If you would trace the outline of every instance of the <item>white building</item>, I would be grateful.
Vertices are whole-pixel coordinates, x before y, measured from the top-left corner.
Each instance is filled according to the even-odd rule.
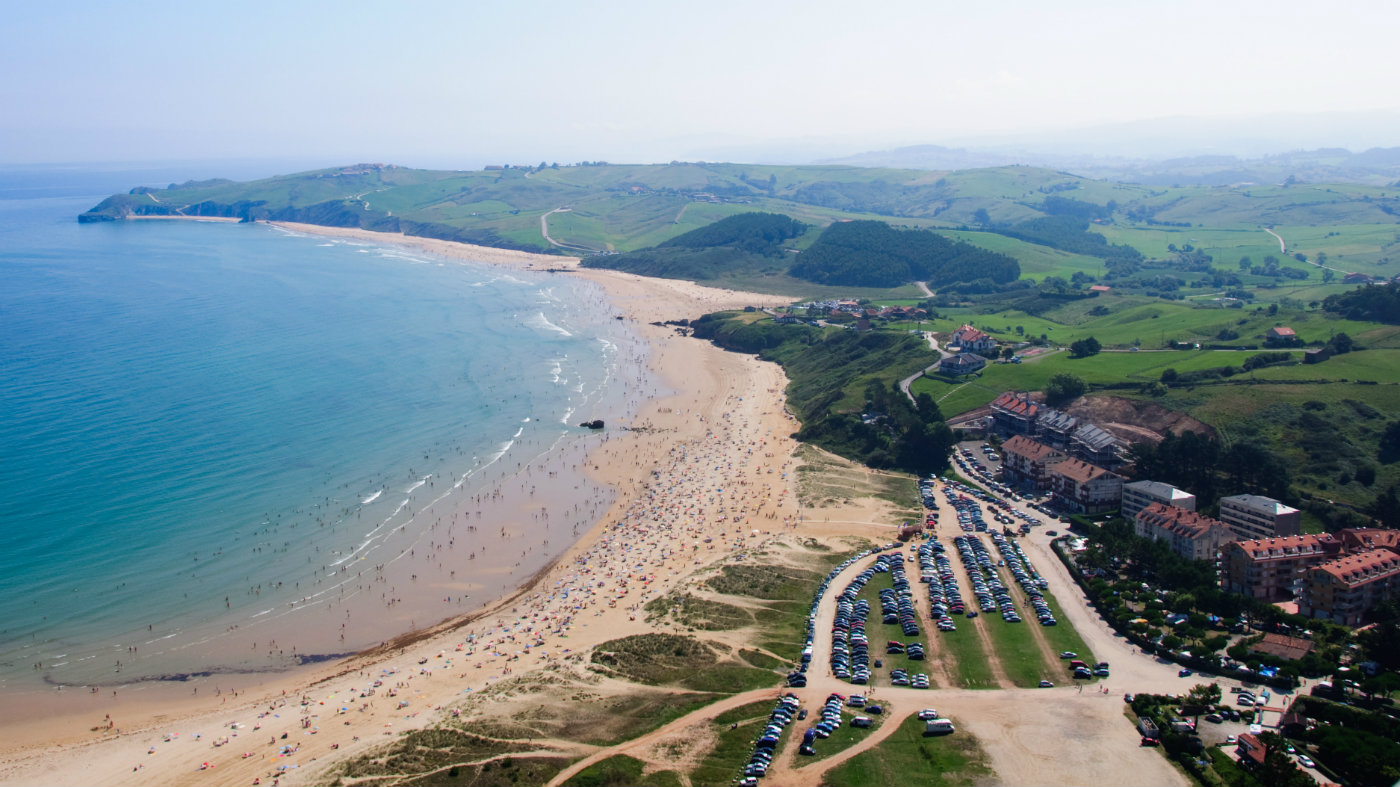
[[[1220,519],[1244,540],[1258,540],[1299,534],[1301,530],[1301,512],[1272,498],[1256,495],[1245,494],[1220,498]]]
[[[1122,491],[1121,515],[1132,522],[1139,511],[1154,503],[1161,503],[1190,511],[1196,511],[1196,496],[1165,483],[1147,480],[1124,484]]]

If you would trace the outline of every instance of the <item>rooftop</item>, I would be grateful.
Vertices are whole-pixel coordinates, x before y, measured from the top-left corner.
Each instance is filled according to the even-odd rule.
[[[1249,647],[1251,652],[1266,654],[1289,660],[1296,660],[1303,657],[1313,650],[1313,644],[1311,640],[1274,633],[1266,633],[1261,641]]]
[[[1213,530],[1223,530],[1227,539],[1232,533],[1224,523],[1196,512],[1155,501],[1137,514],[1137,519],[1154,525],[1174,534],[1193,539],[1198,539],[1207,535]]]
[[[1237,542],[1237,546],[1242,549],[1253,559],[1280,558],[1289,558],[1321,551],[1335,552],[1340,550],[1341,542],[1329,534],[1303,534]]]
[[[1005,442],[1002,447],[1003,454],[1013,454],[1030,461],[1037,461],[1054,456],[1061,456],[1062,454],[1051,447],[1023,435],[1016,435]]]
[[[1182,500],[1195,497],[1193,495],[1166,483],[1148,480],[1128,483],[1124,485],[1125,492],[1131,489],[1153,497],[1174,500]]]
[[[1075,459],[1069,459],[1056,465],[1053,472],[1080,483],[1084,483],[1104,477],[1118,477],[1104,468]]]
[[[1400,556],[1387,549],[1375,549],[1344,556],[1316,566],[1315,570],[1325,572],[1340,582],[1353,587],[1400,573]]]
[[[1222,507],[1227,503],[1233,503],[1245,508],[1266,512],[1272,515],[1280,515],[1297,513],[1298,509],[1286,505],[1270,497],[1248,494],[1243,494],[1220,498]]]

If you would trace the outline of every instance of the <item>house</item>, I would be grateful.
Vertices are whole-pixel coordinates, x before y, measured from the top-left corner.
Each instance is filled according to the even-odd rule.
[[[1270,346],[1290,346],[1299,342],[1298,338],[1292,327],[1282,326],[1276,326],[1269,329],[1265,335],[1265,343]]]
[[[1127,520],[1134,521],[1138,512],[1154,503],[1161,503],[1191,511],[1195,511],[1197,501],[1195,496],[1168,484],[1149,480],[1123,484],[1120,514]]]
[[[1093,514],[1119,509],[1121,501],[1122,477],[1103,468],[1077,459],[1066,459],[1049,467],[1050,489],[1055,499],[1061,506],[1080,513]]]
[[[1304,351],[1303,364],[1315,364],[1326,360],[1332,356],[1331,348],[1326,347],[1321,348],[1311,348]]]
[[[952,336],[951,344],[959,346],[962,352],[983,353],[990,353],[996,350],[996,340],[969,324],[965,324],[955,331]]]
[[[1363,273],[1353,272],[1345,275],[1342,281],[1346,284],[1361,284],[1370,283],[1374,280],[1371,276]]]
[[[1016,435],[1003,443],[1001,451],[1003,459],[1003,478],[1009,484],[1028,487],[1037,490],[1045,490],[1050,488],[1049,467],[1066,459],[1066,455],[1043,443],[1038,442],[1024,435]]]
[[[1266,750],[1262,742],[1254,733],[1242,733],[1237,739],[1236,756],[1241,765],[1250,770],[1263,765],[1266,758]]]
[[[1112,291],[1112,287],[1107,285],[1096,284],[1089,287],[1088,291],[1092,293],[1107,293]]]
[[[1136,513],[1135,522],[1137,535],[1155,540],[1167,541],[1176,554],[1189,559],[1202,560],[1214,560],[1222,545],[1237,540],[1237,536],[1224,523],[1193,511],[1159,502],[1155,502]]]
[[[970,352],[961,352],[943,359],[939,362],[939,371],[944,374],[955,376],[967,375],[979,371],[987,365],[987,359]]]

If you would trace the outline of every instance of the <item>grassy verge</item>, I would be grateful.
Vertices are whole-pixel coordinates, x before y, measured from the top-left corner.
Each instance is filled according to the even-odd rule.
[[[801,766],[805,762],[818,761],[838,754],[866,738],[886,722],[882,715],[870,715],[862,713],[861,709],[850,708],[851,715],[843,717],[843,724],[832,732],[829,738],[816,740],[813,745],[815,755],[808,757],[799,756],[797,764]],[[870,728],[858,728],[850,725],[850,720],[856,715],[864,715],[872,721]]]
[[[939,737],[923,737],[924,722],[911,716],[888,738],[876,748],[858,755],[824,774],[821,784],[836,787],[874,787],[878,785],[913,784],[941,787],[945,785],[979,785],[995,783],[995,775],[988,764],[988,758],[974,737],[965,732]]]
[[[608,701],[602,707],[594,705],[595,713],[588,715],[579,712],[576,723],[567,723],[558,730],[558,736],[570,740],[576,740],[595,745],[614,745],[654,730],[676,719],[716,701],[721,695],[712,693],[674,695],[650,693],[635,695],[627,695]]]
[[[1041,590],[1044,597],[1058,621],[1056,626],[1041,628],[1047,641],[1056,654],[1067,651],[1078,653],[1079,658],[1090,664],[1095,663],[1095,658],[1085,642],[1063,613],[1065,608],[1049,590]],[[1069,677],[1067,661],[1062,661],[1059,670],[1061,677]]]
[[[988,632],[1007,677],[1018,687],[1035,687],[1041,679],[1058,677],[1046,663],[1030,626],[1040,624],[1031,622],[1009,623],[1000,619],[996,613],[990,613],[983,617],[983,624]],[[1023,611],[1023,620],[1034,620],[1034,615],[1027,619]]]
[[[961,620],[959,630],[952,632],[941,632],[937,635],[944,649],[951,653],[956,665],[955,676],[962,687],[972,689],[992,689],[998,687],[989,664],[988,657],[976,632],[972,629],[973,621]]]
[[[582,770],[564,783],[570,787],[623,787],[627,785],[645,784],[660,787],[678,787],[682,784],[679,774],[673,771],[655,771],[642,776],[646,763],[625,755],[616,755],[600,761]]]

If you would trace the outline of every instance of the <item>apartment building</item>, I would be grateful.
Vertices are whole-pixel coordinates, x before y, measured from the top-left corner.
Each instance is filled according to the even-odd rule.
[[[1220,519],[1232,528],[1242,540],[1265,539],[1274,537],[1296,535],[1301,532],[1301,512],[1272,498],[1258,495],[1244,494],[1220,498]]]
[[[1120,512],[1122,516],[1130,521],[1134,521],[1139,512],[1153,503],[1161,503],[1190,511],[1195,511],[1197,501],[1195,496],[1166,483],[1148,480],[1123,484]]]

